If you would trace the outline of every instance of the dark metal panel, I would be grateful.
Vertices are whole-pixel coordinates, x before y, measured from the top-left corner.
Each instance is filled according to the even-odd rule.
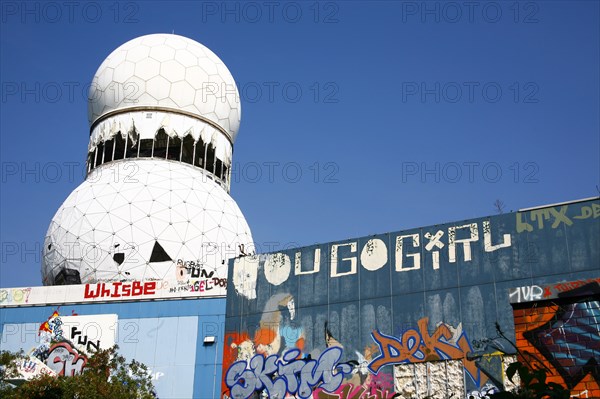
[[[301,308],[298,312],[298,322],[302,327],[304,339],[304,352],[311,355],[312,358],[318,358],[320,354],[325,347],[325,326],[329,319],[328,308],[327,304],[320,306],[315,306],[308,308]]]
[[[494,337],[496,334],[495,324],[497,320],[496,298],[494,284],[481,285],[466,287],[460,287],[460,294],[461,320],[463,324],[463,329],[471,341],[474,340],[481,340],[490,337]]]
[[[570,226],[563,224],[567,241],[569,257],[569,262],[572,271],[594,270],[600,274],[600,263],[596,264],[589,262],[594,259],[600,259],[600,220],[593,215],[600,215],[600,204],[596,203],[585,202],[569,205],[567,216],[573,224]],[[575,223],[577,223],[577,227],[573,228]]]
[[[360,298],[358,289],[359,283],[358,271],[359,263],[358,240],[348,240],[329,244],[328,253],[331,255],[328,262],[329,280],[329,304],[345,302],[356,301]],[[333,255],[337,250],[337,256]]]
[[[393,336],[399,336],[406,328],[413,328],[417,325],[419,320],[425,316],[425,312],[424,297],[423,293],[412,293],[410,294],[392,296],[392,309],[393,331]]]
[[[422,230],[420,229],[414,229],[405,231],[390,233],[389,245],[393,260],[390,264],[390,268],[392,285],[392,295],[398,295],[407,293],[422,292],[427,285],[424,281],[426,273],[426,269],[432,266],[426,262],[427,256],[424,256]],[[403,244],[400,249],[400,239]],[[443,277],[439,284],[443,284]],[[404,236],[411,236],[407,237],[401,238]]]
[[[297,303],[299,308],[315,306],[327,303],[328,299],[328,290],[329,278],[328,269],[329,265],[328,252],[328,245],[316,245],[309,247],[300,249],[296,252],[300,254],[300,269],[298,270],[301,274],[296,277],[298,281],[298,290]],[[294,274],[297,274],[295,262],[294,264]],[[314,272],[317,266],[319,272]]]
[[[358,240],[359,262],[358,272],[359,280],[359,289],[361,301],[372,298],[389,297],[392,291],[392,286],[391,271],[394,267],[393,262],[392,245],[389,241],[389,233],[380,235],[365,237]]]
[[[490,222],[489,226],[492,245],[503,242],[504,234],[510,234],[511,244],[509,250],[501,249],[491,252],[485,252],[486,256],[483,257],[483,261],[491,263],[494,279],[493,281],[503,281],[517,279],[527,278],[531,277],[531,263],[539,262],[536,248],[533,244],[529,244],[526,235],[520,235],[516,234],[516,224],[515,213],[508,213],[494,216],[487,218]]]
[[[376,330],[388,335],[392,335],[394,331],[393,326],[393,322],[391,301],[392,297],[390,296],[380,298],[364,300],[360,301],[361,311],[361,321],[360,328],[361,342],[359,346],[364,347],[374,344],[371,338],[372,332]]]
[[[543,229],[527,233],[527,239],[538,249],[539,262],[531,263],[532,273],[532,278],[538,278],[546,276],[559,274],[570,271],[569,258],[567,248],[567,243],[564,229],[558,229],[554,230],[548,229]]]
[[[456,327],[461,323],[460,314],[460,297],[458,288],[448,288],[448,289],[433,291],[427,291],[425,294],[425,311],[424,315],[429,318],[429,330],[434,331],[436,326],[440,323],[445,323],[454,327]]]
[[[454,263],[449,263],[448,228],[453,226],[446,224],[424,227],[419,230],[422,243],[423,274],[424,290],[435,290],[445,288],[457,287],[459,283],[458,276],[458,266],[462,262]],[[432,245],[430,250],[426,249],[428,245],[432,241],[437,244]],[[431,239],[425,236],[430,235]],[[434,237],[441,236],[438,238]]]
[[[360,347],[360,308],[358,302],[347,302],[343,303],[330,304],[329,309],[328,329],[330,334],[328,346],[336,346],[335,341],[343,346],[343,351],[342,362],[352,360],[356,360],[356,352],[362,353],[364,349]]]

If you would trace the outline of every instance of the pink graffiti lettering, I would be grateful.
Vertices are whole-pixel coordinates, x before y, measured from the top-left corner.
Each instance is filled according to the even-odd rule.
[[[184,283],[180,282],[180,285],[169,288],[169,293],[186,292],[206,292],[211,290],[216,287],[227,287],[227,278],[223,278],[213,277],[213,278],[201,280],[188,280]]]
[[[352,384],[345,384],[333,393],[329,393],[319,389],[316,396],[319,399],[390,399],[394,398],[395,394],[386,390],[372,390],[370,393],[365,386],[358,386],[356,387]]]
[[[62,342],[54,345],[50,348],[49,355],[46,361],[46,365],[49,367],[59,375],[64,376],[73,376],[77,374],[81,374],[87,362],[87,358],[85,356],[81,355],[67,342]]]

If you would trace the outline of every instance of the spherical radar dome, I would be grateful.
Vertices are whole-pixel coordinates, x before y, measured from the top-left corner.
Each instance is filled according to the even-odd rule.
[[[42,273],[44,285],[60,284],[61,273],[71,276],[76,275],[81,283],[152,279],[180,280],[189,278],[190,269],[180,267],[193,263],[215,277],[227,278],[228,259],[239,256],[241,244],[248,250],[253,246],[250,229],[243,215],[235,202],[222,188],[191,165],[161,160],[148,159],[107,164],[93,171],[88,177],[65,201],[53,218],[47,233],[43,250]]]
[[[170,110],[181,110],[203,119],[213,122],[225,130],[234,142],[240,124],[241,108],[239,96],[234,79],[225,64],[210,50],[198,42],[182,36],[171,34],[152,34],[133,39],[114,50],[99,67],[92,81],[90,88],[88,102],[88,118],[91,125],[110,112],[148,107]]]

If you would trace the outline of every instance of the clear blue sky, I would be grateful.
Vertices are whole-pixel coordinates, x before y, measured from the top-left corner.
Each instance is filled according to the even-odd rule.
[[[81,182],[89,134],[85,88],[103,59],[119,45],[139,35],[173,31],[205,44],[227,64],[242,92],[242,122],[234,153],[234,174],[231,192],[247,218],[258,247],[265,250],[330,241],[494,214],[494,200],[505,202],[506,211],[598,195],[600,182],[599,1],[477,2],[344,1],[340,2],[79,2],[75,3],[2,1],[1,8],[1,220],[0,287],[41,285],[39,253],[51,218],[69,193]]]

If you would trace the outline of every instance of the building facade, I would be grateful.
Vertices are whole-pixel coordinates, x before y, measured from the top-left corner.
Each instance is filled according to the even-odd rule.
[[[554,381],[567,385],[574,397],[598,397],[600,354],[600,201],[593,199],[474,219],[236,259],[229,273],[222,389],[222,396],[240,399],[263,395],[281,398],[291,395],[303,398],[392,398],[397,394],[406,398],[478,398],[511,386],[503,371],[519,350],[520,359],[546,366]]]
[[[39,360],[23,367],[31,374],[46,367],[58,374],[80,373],[94,348],[117,344],[125,357],[148,365],[159,398],[360,398],[481,398],[512,386],[504,374],[507,364],[518,358],[547,368],[550,380],[569,387],[573,398],[599,398],[600,326],[600,199],[596,198],[481,218],[287,250],[282,252],[239,257],[230,262],[228,277],[199,275],[184,281],[143,281],[92,283],[77,285],[0,289],[0,350],[23,350]]]
[[[45,372],[53,372],[59,375],[75,375],[83,370],[89,356],[98,348],[106,349],[117,343],[120,352],[129,362],[134,359],[147,365],[158,398],[214,398],[219,396],[222,365],[222,343],[225,307],[224,291],[226,282],[222,279],[203,279],[194,281],[186,290],[165,281],[114,283],[0,289],[0,350],[17,351],[22,350],[30,356],[26,364],[21,365],[21,372],[29,377]]]

